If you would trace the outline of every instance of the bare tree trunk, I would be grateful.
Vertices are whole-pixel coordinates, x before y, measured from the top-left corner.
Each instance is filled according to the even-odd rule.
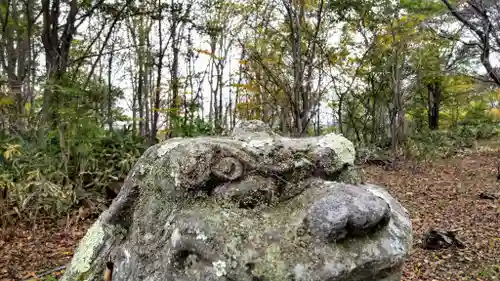
[[[171,47],[172,55],[172,62],[170,70],[171,88],[171,99],[169,111],[170,128],[169,133],[169,137],[175,137],[179,135],[180,128],[178,128],[179,120],[178,120],[181,104],[179,93],[179,53],[180,51],[179,46],[182,39],[180,35],[178,28],[181,22],[180,13],[182,8],[182,4],[175,4],[173,0],[172,0],[170,13],[171,17],[170,30],[170,35],[172,39]]]
[[[144,95],[144,77],[145,75],[143,59],[142,57],[139,61],[138,85],[137,92],[137,101],[139,120],[138,119],[139,134],[140,136],[144,136],[144,105],[143,101]],[[141,57],[144,55],[138,55]]]
[[[315,132],[315,136],[319,136],[321,133],[321,125],[320,121],[321,123],[320,113],[320,109],[318,106],[318,109],[316,113],[316,121]]]
[[[151,61],[151,57],[150,53],[151,47],[149,39],[147,39],[147,51],[145,60],[144,93],[144,108],[145,112],[144,117],[144,136],[150,137],[150,104],[151,80],[152,72]]]
[[[132,82],[132,104],[131,108],[132,112],[132,133],[134,136],[137,135],[137,115],[138,111],[137,107],[138,93],[138,85],[139,84],[134,81],[138,81],[138,76],[136,73],[135,76],[132,69],[130,69],[130,79]]]
[[[219,135],[222,131],[223,123],[223,89],[224,87],[223,82],[224,62],[222,59],[218,59],[217,64],[217,79],[218,87],[217,85],[218,91],[218,115],[216,119],[215,133]],[[222,50],[222,40],[223,42],[222,35],[219,39],[220,41],[219,50],[223,51]]]
[[[113,100],[112,77],[112,66],[114,53],[113,51],[109,54],[108,63],[108,82],[107,103],[107,121],[108,127],[110,131],[113,131],[113,114],[112,110]],[[114,48],[114,44],[113,46],[113,50]]]
[[[43,20],[42,41],[45,52],[47,75],[47,79],[50,83],[59,84],[61,79],[66,72],[68,66],[68,62],[70,47],[76,30],[75,26],[76,16],[78,12],[78,7],[77,0],[70,0],[70,8],[66,22],[63,29],[61,37],[59,37],[59,26],[58,21],[60,14],[60,0],[53,0],[50,6],[50,0],[42,0],[42,12]],[[52,90],[46,87],[43,98],[43,107],[42,111],[44,120],[46,124],[56,125],[58,121],[59,98],[59,94],[57,90]]]
[[[149,73],[147,64],[149,56],[150,50],[147,45],[148,43],[148,39],[152,26],[152,22],[149,17],[142,17],[136,18],[130,18],[127,27],[130,33],[132,42],[134,42],[136,59],[135,66],[139,69],[136,75],[137,83],[134,92],[134,103],[136,112],[134,114],[134,127],[133,131],[137,134],[137,128],[140,136],[146,136],[147,130],[147,124],[145,124],[145,116],[149,114],[146,110],[146,106],[148,102],[147,88],[149,88],[147,76]]]
[[[163,43],[162,20],[161,15],[158,20],[158,27],[159,49],[160,51],[158,57],[158,62],[156,66],[157,68],[157,73],[154,99],[153,104],[153,111],[151,131],[151,141],[156,142],[158,131],[158,124],[161,102],[161,85],[162,77],[163,61],[165,53],[167,46],[163,47],[164,41]],[[158,0],[158,8],[160,9],[159,13],[161,14],[161,0]]]
[[[434,81],[427,85],[428,95],[428,117],[429,129],[433,130],[437,130],[439,127],[439,119],[440,105],[442,93],[442,89],[439,81]]]
[[[401,51],[402,47],[402,43],[396,40],[396,31],[391,27],[392,37],[394,44],[393,60],[391,65],[392,91],[393,94],[391,110],[390,109],[391,132],[391,142],[392,154],[396,158],[399,147],[400,142],[403,136],[401,131],[404,127],[403,126],[404,116],[402,102],[402,91],[401,87],[402,73],[401,73],[403,65],[405,62],[405,54]]]
[[[234,128],[236,124],[237,114],[237,109],[236,107],[240,101],[240,96],[241,90],[238,86],[238,88],[236,88],[235,105],[233,111],[232,123],[230,125],[230,129]],[[237,85],[241,85],[243,80],[243,73],[246,67],[241,63],[240,62],[239,69]],[[246,55],[246,50],[243,45],[241,50],[240,61],[241,62],[245,59]]]
[[[210,107],[209,116],[209,120],[213,122],[214,127],[215,127],[217,131],[218,103],[218,82],[214,80],[214,69],[217,71],[215,59],[216,45],[217,41],[216,34],[210,34],[210,53],[212,54],[210,62],[210,69],[209,82],[211,89]]]
[[[302,136],[306,131],[312,118],[311,111],[320,100],[319,96],[313,98],[312,91],[312,75],[315,68],[314,57],[316,54],[317,41],[324,13],[323,8],[324,4],[323,0],[319,1],[319,8],[317,12],[316,23],[312,36],[309,39],[303,31],[305,24],[305,2],[298,2],[290,0],[282,0],[287,14],[286,23],[287,21],[290,31],[290,36],[289,40],[291,45],[293,68],[293,88],[288,90],[288,94],[291,105],[294,122],[293,133],[296,136]],[[305,50],[301,49],[305,39],[307,46]],[[322,91],[318,91],[318,94]]]
[[[33,6],[31,0],[26,0],[22,6],[15,0],[0,0],[0,5],[5,8],[5,14],[0,14],[0,29],[2,32],[0,42],[0,65],[7,75],[7,85],[9,89],[9,95],[14,101],[10,114],[10,126],[13,126],[17,132],[26,131],[25,108],[25,104],[28,99],[27,95],[23,90],[26,78],[30,75],[30,71],[26,71],[31,64],[31,37],[35,19],[33,17]],[[21,14],[24,6],[24,16]]]

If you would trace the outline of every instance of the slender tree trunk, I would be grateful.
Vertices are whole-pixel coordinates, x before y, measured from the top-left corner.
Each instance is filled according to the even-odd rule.
[[[428,95],[428,119],[429,129],[434,130],[439,129],[439,117],[440,105],[442,93],[442,89],[439,81],[435,81],[427,85]]]
[[[113,116],[112,111],[113,99],[112,78],[112,66],[114,53],[113,51],[109,54],[108,63],[108,82],[107,103],[107,122],[109,130],[109,131],[113,131]]]
[[[52,5],[50,0],[42,0],[42,13],[43,19],[42,42],[44,47],[45,53],[47,76],[47,81],[53,85],[61,85],[61,79],[66,72],[68,66],[68,62],[70,47],[76,30],[75,26],[76,16],[78,12],[78,5],[77,0],[70,0],[70,8],[66,22],[61,35],[59,35],[60,29],[58,22],[60,14],[60,0],[52,0]],[[59,100],[60,98],[59,91],[46,87],[44,91],[43,106],[42,110],[44,123],[49,124],[53,127],[57,127],[58,119]]]
[[[139,118],[138,122],[139,130],[139,134],[140,136],[144,136],[144,105],[143,101],[144,95],[144,79],[145,73],[144,68],[144,64],[140,58],[139,67],[139,72],[137,98],[137,102]]]
[[[150,51],[151,47],[149,44],[149,40],[147,40],[147,50],[145,60],[144,83],[144,95],[143,99],[144,105],[144,134],[143,136],[151,138],[150,137],[150,126],[149,128],[150,122],[150,106],[149,102],[150,102],[151,79],[152,72],[150,54],[149,49]]]
[[[161,85],[162,77],[163,61],[166,49],[166,47],[163,47],[163,42],[162,22],[162,18],[160,15],[158,22],[158,29],[159,47],[160,51],[158,56],[157,73],[155,91],[152,114],[151,139],[152,142],[156,143],[156,140],[158,132],[158,125],[159,117],[161,102]],[[158,7],[162,6],[161,5],[161,0],[158,0]]]
[[[171,5],[171,18],[170,35],[172,39],[171,47],[172,55],[172,63],[170,71],[171,87],[171,101],[169,110],[170,128],[169,133],[169,137],[175,137],[179,135],[179,130],[178,125],[179,121],[178,119],[180,108],[179,83],[179,46],[181,38],[178,34],[179,17],[179,13],[172,0]]]

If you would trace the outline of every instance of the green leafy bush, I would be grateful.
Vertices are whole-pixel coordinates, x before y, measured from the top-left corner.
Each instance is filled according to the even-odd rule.
[[[0,143],[0,188],[7,188],[9,203],[12,210],[11,215],[33,218],[41,213],[59,216],[66,213],[83,199],[91,194],[98,198],[109,184],[125,177],[132,166],[145,149],[144,140],[119,131],[109,132],[95,128],[84,127],[82,132],[65,134],[51,131],[41,140],[28,136],[1,136]]]
[[[409,137],[404,145],[405,154],[420,159],[438,157],[449,157],[465,149],[473,148],[477,140],[490,139],[500,137],[500,124],[486,122],[482,123],[463,123],[456,127],[448,130],[428,131],[424,131]]]

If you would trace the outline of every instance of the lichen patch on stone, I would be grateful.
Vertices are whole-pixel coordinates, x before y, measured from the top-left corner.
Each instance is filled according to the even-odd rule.
[[[167,141],[160,146],[157,150],[157,155],[160,157],[162,157],[168,152],[172,149],[173,149],[181,143],[180,141],[173,141],[173,139],[169,139],[171,140]]]
[[[318,145],[322,147],[326,147],[330,148],[335,151],[338,156],[341,160],[342,163],[354,164],[355,156],[355,150],[353,144],[343,136],[336,134],[332,133],[321,137],[318,142]]]
[[[196,239],[203,241],[205,241],[209,238],[202,232],[201,232],[197,234]]]
[[[84,237],[80,243],[74,256],[72,261],[72,265],[75,265],[71,269],[76,272],[80,272],[81,273],[89,271],[92,262],[92,258],[95,256],[95,251],[99,248],[103,241],[105,234],[104,230],[101,225],[99,220],[93,224]]]
[[[226,269],[226,262],[224,261],[219,260],[214,262],[213,261],[213,265],[215,272],[216,276],[219,277],[223,276],[227,274]]]
[[[172,234],[170,239],[171,243],[172,246],[174,247],[180,242],[181,238],[181,234],[178,228],[175,228]]]

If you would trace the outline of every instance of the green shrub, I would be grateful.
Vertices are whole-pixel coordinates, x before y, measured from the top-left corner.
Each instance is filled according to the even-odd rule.
[[[500,124],[491,123],[487,122],[483,123],[476,123],[463,123],[456,127],[448,130],[427,131],[423,131],[409,137],[404,145],[405,154],[419,159],[439,157],[449,157],[465,149],[473,148],[477,140],[489,139],[499,137],[500,135]]]
[[[40,214],[48,214],[58,216],[65,214],[91,193],[97,200],[111,182],[124,178],[135,162],[145,149],[144,140],[122,132],[107,132],[102,129],[97,131],[78,134],[68,134],[72,137],[58,136],[57,132],[49,132],[46,137],[41,140],[28,136],[1,136],[0,143],[0,188],[7,188],[10,207],[18,216],[32,218]]]

